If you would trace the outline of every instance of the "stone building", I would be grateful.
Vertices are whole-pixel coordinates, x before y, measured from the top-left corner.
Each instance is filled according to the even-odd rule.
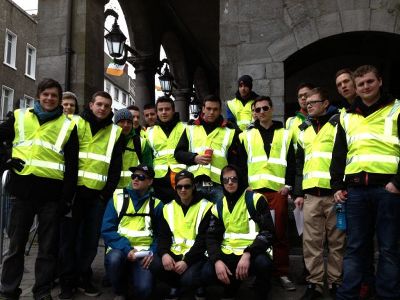
[[[1,90],[0,117],[0,121],[4,119],[7,113],[17,107],[23,107],[32,106],[36,91],[36,85],[37,74],[36,65],[37,43],[37,21],[30,15],[10,0],[0,0],[0,57],[3,61],[0,65],[0,86]]]

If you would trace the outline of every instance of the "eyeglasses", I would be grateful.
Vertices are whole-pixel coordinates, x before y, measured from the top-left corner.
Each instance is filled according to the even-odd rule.
[[[262,107],[258,107],[254,109],[256,113],[260,113],[262,109],[265,113],[266,112],[270,110],[270,107],[268,106],[264,106]]]
[[[139,181],[143,181],[148,178],[148,177],[143,174],[132,174],[131,177],[132,180],[138,179]]]
[[[310,101],[306,102],[306,105],[309,106],[313,106],[317,103],[322,102],[324,102],[324,100],[312,100],[314,101]]]
[[[185,184],[183,185],[176,185],[176,189],[179,190],[185,189],[186,190],[192,189],[193,186],[190,184]]]
[[[222,182],[223,180],[223,184],[228,184],[230,180],[233,183],[237,183],[238,181],[238,177],[234,176],[230,176],[232,177],[223,177]]]

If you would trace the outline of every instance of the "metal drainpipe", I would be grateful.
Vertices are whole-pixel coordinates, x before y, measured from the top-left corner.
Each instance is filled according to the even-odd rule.
[[[71,55],[73,52],[71,48],[71,41],[72,13],[72,8],[73,0],[67,0],[67,18],[66,35],[65,62],[65,81],[64,88],[65,86],[65,91],[69,91],[70,89],[70,79]]]

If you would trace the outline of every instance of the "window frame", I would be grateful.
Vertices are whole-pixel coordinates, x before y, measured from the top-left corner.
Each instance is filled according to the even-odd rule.
[[[10,110],[13,111],[14,97],[14,89],[11,88],[5,85],[2,85],[1,91],[0,104],[0,120],[5,120],[5,118],[7,114]],[[4,110],[4,104],[5,90],[7,90],[11,92],[11,102],[8,102],[8,106],[6,113]],[[11,103],[11,108],[10,106]]]
[[[18,38],[16,34],[7,28],[6,29],[5,39],[4,57],[3,64],[4,64],[16,70],[17,70],[16,66],[17,46],[17,40]],[[7,62],[8,54],[9,54],[8,43],[8,35],[9,35],[13,36],[13,40],[11,40],[16,42],[12,42],[11,48],[11,52],[10,63]]]
[[[26,76],[34,80],[36,79],[36,67],[37,49],[33,46],[31,44],[27,43],[26,48],[26,55],[25,72],[25,76]],[[34,51],[34,55],[32,56],[31,67],[33,70],[33,74],[29,74],[27,71],[28,67],[28,63],[29,49],[33,50]]]

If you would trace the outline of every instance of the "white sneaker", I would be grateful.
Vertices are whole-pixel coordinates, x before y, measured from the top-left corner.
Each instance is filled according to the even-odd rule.
[[[296,288],[293,282],[286,276],[281,276],[279,279],[281,285],[284,289],[288,291],[292,291],[296,290]]]

